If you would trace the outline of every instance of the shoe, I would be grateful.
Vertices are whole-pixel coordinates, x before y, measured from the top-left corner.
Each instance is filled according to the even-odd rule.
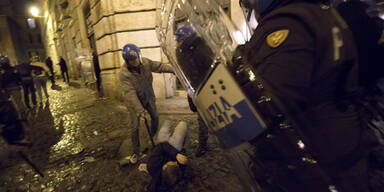
[[[205,145],[204,147],[200,146],[199,146],[195,154],[196,157],[200,157],[206,154],[208,150],[208,149]]]
[[[136,154],[132,154],[134,155],[131,155],[129,159],[131,164],[136,164],[138,160],[138,158]]]
[[[130,156],[126,156],[128,157],[125,157],[119,160],[119,165],[122,167],[126,165],[130,164]]]

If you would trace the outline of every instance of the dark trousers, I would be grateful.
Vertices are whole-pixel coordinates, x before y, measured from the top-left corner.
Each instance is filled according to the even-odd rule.
[[[30,107],[29,100],[29,94],[31,94],[32,100],[32,102],[35,106],[37,102],[36,101],[35,89],[34,85],[33,80],[24,80],[22,81],[22,85],[24,92],[24,98],[25,104],[28,108]]]
[[[62,75],[64,82],[68,82],[69,83],[70,82],[69,78],[68,71],[62,71]],[[65,77],[66,74],[66,79]]]

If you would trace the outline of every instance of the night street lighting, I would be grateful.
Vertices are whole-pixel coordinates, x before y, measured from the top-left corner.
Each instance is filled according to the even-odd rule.
[[[32,15],[33,16],[35,17],[39,17],[39,9],[35,7],[31,7],[30,12]]]

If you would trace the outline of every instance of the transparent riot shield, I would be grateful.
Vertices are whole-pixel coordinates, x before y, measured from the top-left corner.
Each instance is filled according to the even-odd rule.
[[[232,59],[232,55],[234,51],[239,44],[244,44],[245,40],[242,34],[234,25],[215,1],[211,1],[208,3],[201,1],[188,1],[158,0],[157,27],[157,33],[162,49],[176,69],[176,74],[187,90],[189,95],[193,100],[201,116],[210,129],[215,130],[223,147],[227,149],[227,156],[237,174],[244,185],[244,191],[260,191],[260,190],[250,170],[251,159],[249,155],[253,150],[253,146],[244,141],[251,139],[262,132],[265,127],[262,122],[257,120],[254,110],[244,94],[237,86],[235,81],[230,74],[227,65]],[[232,115],[241,115],[235,110],[227,109],[232,107],[230,103],[235,103],[242,100],[251,117],[248,126],[244,126],[243,130],[233,131],[223,131],[226,124],[231,124]],[[227,118],[220,123],[211,123],[217,121],[210,111],[203,110],[221,105],[216,109],[210,109],[212,110],[228,110]],[[186,27],[193,30],[193,35],[185,39],[181,42],[176,40],[175,33],[181,27]],[[258,129],[254,129],[252,123],[256,124],[260,124]],[[228,104],[222,109],[220,108],[223,104]],[[211,87],[216,86],[218,91],[216,91]],[[233,134],[240,135],[232,138]],[[234,94],[227,94],[232,90]],[[227,99],[224,95],[230,96]],[[237,126],[229,126],[234,128]]]
[[[317,189],[315,191],[337,191],[325,171],[323,171],[309,149],[308,142],[299,129],[300,125],[294,123],[299,121],[289,115],[285,106],[278,98],[274,97],[274,91],[242,57],[242,49],[246,39],[220,7],[214,0],[158,0],[157,6],[157,32],[161,47],[171,63],[176,67],[176,74],[187,90],[204,122],[216,135],[221,145],[227,152],[229,160],[245,187],[244,191],[261,191],[260,183],[274,191],[286,191],[284,185],[288,183],[299,183],[298,186],[305,185],[304,189]],[[181,41],[174,34],[183,26],[194,31]],[[265,158],[255,154],[267,154]],[[283,177],[289,172],[290,178]],[[304,188],[297,188],[298,192]]]
[[[207,1],[163,1],[163,5],[159,10],[158,16],[157,29],[162,48],[169,59],[175,66],[177,75],[182,81],[188,90],[190,96],[197,107],[200,114],[205,122],[218,136],[224,148],[230,148],[249,140],[255,137],[264,131],[265,125],[252,105],[231,75],[229,69],[233,55],[234,50],[241,44],[246,43],[242,34],[234,25],[215,1],[205,2]],[[181,41],[177,41],[175,37],[175,31],[186,26],[194,33]]]

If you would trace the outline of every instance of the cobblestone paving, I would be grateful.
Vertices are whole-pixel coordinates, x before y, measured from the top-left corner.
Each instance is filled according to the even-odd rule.
[[[49,90],[50,97],[49,102],[45,101],[37,107],[26,114],[27,121],[26,126],[26,138],[34,144],[31,148],[9,147],[1,140],[0,147],[0,191],[29,191],[33,192],[41,191],[45,192],[58,191],[145,191],[145,187],[149,182],[150,176],[143,172],[138,171],[138,165],[131,165],[124,167],[119,166],[118,161],[120,157],[130,153],[129,133],[127,116],[125,108],[121,103],[110,99],[97,99],[94,92],[88,89],[79,87],[75,82],[70,85],[61,84],[62,90]],[[179,97],[170,99],[157,101],[160,115],[160,123],[166,119],[170,119],[174,125],[181,120],[186,121],[191,129],[186,146],[193,171],[189,181],[183,188],[176,191],[241,191],[241,185],[230,168],[222,150],[218,148],[217,144],[211,135],[209,141],[210,151],[202,158],[193,157],[197,144],[197,116],[188,110],[186,99]],[[17,150],[21,151],[43,172],[44,177],[39,176],[32,168],[19,157]],[[149,142],[145,138],[146,134],[141,130],[143,145],[147,147]],[[146,163],[143,159],[141,163]]]

